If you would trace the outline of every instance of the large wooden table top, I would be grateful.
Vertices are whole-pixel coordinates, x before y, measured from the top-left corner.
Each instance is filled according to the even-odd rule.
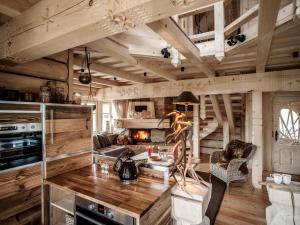
[[[109,177],[102,175],[100,165],[92,165],[80,169],[69,172],[47,179],[46,183],[73,193],[78,196],[127,214],[136,218],[139,218],[143,215],[165,194],[169,193],[170,189],[173,186],[174,182],[164,181],[163,179],[140,175],[136,183],[126,184],[122,183],[117,176],[110,172]]]

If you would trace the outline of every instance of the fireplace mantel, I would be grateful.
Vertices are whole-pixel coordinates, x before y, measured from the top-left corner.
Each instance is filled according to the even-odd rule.
[[[117,127],[118,128],[137,129],[141,128],[142,129],[166,129],[170,128],[170,120],[168,119],[163,120],[163,121],[158,128],[158,126],[160,119],[116,119],[115,123]]]

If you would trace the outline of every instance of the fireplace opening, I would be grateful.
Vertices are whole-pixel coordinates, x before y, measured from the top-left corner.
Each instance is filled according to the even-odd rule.
[[[131,129],[131,138],[134,144],[138,143],[139,142],[151,142],[151,129]]]

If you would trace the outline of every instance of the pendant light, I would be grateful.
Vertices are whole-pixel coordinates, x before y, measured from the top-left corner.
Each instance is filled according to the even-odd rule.
[[[82,66],[81,71],[79,77],[79,82],[83,84],[90,84],[92,80],[91,74],[90,71],[90,58],[89,54],[87,50],[87,47],[85,47],[85,56],[82,61]]]

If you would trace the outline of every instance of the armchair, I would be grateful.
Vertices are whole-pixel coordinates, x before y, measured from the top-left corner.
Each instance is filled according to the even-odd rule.
[[[210,162],[209,167],[210,173],[214,175],[222,180],[226,183],[229,191],[230,182],[238,180],[246,180],[248,171],[247,164],[252,157],[255,153],[256,149],[255,145],[238,140],[232,140],[226,146],[225,150],[213,152],[210,158]]]

